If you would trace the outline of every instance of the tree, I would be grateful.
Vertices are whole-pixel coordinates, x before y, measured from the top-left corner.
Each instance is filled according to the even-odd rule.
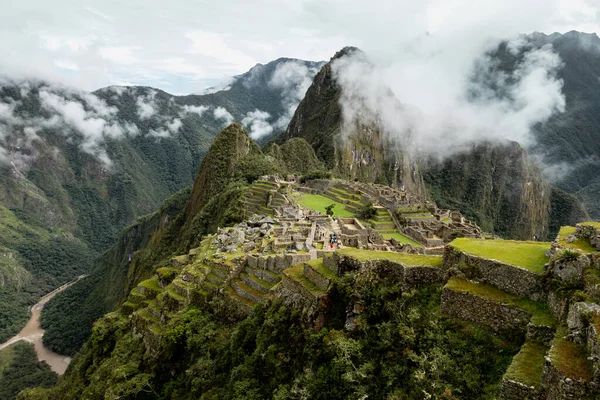
[[[333,209],[335,206],[335,204],[330,204],[329,206],[325,207],[326,213],[329,216],[333,216]]]

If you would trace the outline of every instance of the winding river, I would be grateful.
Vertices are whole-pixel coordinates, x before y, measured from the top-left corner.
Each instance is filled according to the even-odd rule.
[[[45,332],[40,325],[40,314],[45,304],[57,294],[85,277],[87,275],[81,275],[76,279],[63,285],[42,297],[39,302],[31,307],[31,316],[25,327],[17,335],[0,345],[1,350],[19,341],[23,340],[33,344],[37,355],[38,360],[47,362],[53,371],[60,375],[64,374],[71,359],[68,357],[60,355],[51,351],[43,345],[42,338]]]

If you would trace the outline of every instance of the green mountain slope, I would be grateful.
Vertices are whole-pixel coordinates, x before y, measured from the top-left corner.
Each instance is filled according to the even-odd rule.
[[[116,241],[120,231],[141,216],[154,212],[170,195],[192,183],[201,161],[217,133],[232,120],[242,121],[247,113],[257,110],[269,112],[272,122],[288,116],[290,104],[290,93],[302,89],[300,80],[293,80],[287,85],[270,83],[282,68],[292,66],[311,77],[320,64],[290,59],[280,59],[265,65],[258,65],[246,74],[236,77],[228,90],[202,95],[176,96],[149,87],[111,87],[88,93],[40,82],[16,82],[0,78],[0,225],[4,233],[0,238],[0,343],[17,332],[27,316],[27,307],[43,294],[89,270],[93,260]],[[100,301],[96,309],[106,310]]]
[[[303,150],[307,160],[313,160],[312,168],[321,168],[311,147],[300,139],[296,140],[294,146],[282,146],[278,156],[262,152],[239,124],[233,124],[224,130],[216,137],[199,170],[193,186],[182,190],[168,199],[158,211],[139,220],[121,234],[115,245],[98,258],[88,278],[60,293],[47,304],[42,315],[42,325],[46,331],[43,342],[60,353],[74,354],[89,336],[93,321],[117,307],[137,283],[150,277],[158,266],[168,265],[171,254],[185,252],[198,243],[202,236],[216,231],[218,227],[226,226],[243,219],[242,198],[251,182],[263,175],[277,173],[299,173],[307,169],[306,163],[297,169],[288,166],[284,160],[290,160],[299,148]]]

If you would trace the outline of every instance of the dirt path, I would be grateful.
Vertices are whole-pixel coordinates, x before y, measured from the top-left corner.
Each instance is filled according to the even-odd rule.
[[[31,307],[31,316],[25,327],[17,335],[0,345],[1,350],[21,340],[23,340],[33,344],[38,358],[40,360],[46,361],[50,366],[53,371],[60,375],[64,373],[71,359],[53,352],[43,346],[42,339],[44,332],[40,325],[40,315],[44,305],[58,293],[64,290],[86,276],[82,275],[75,280],[63,285],[42,297],[39,302]]]

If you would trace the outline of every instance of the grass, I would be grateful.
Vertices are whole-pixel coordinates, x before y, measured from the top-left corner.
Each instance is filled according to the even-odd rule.
[[[336,274],[328,268],[323,265],[323,259],[321,258],[319,259],[313,260],[305,264],[307,264],[313,269],[326,278],[331,280],[336,279],[338,278]]]
[[[540,386],[545,362],[545,355],[548,349],[547,347],[539,343],[531,341],[525,342],[520,351],[513,359],[505,374],[505,378],[507,378],[524,384],[528,386],[533,386],[537,388]]]
[[[321,296],[327,293],[323,291],[311,281],[304,275],[304,264],[299,264],[284,270],[283,272],[292,279],[300,283],[308,289],[313,295],[317,296]]]
[[[372,260],[386,260],[398,262],[406,266],[434,266],[438,267],[442,265],[442,256],[436,256],[412,254],[370,250],[366,250],[351,248],[347,248],[336,251],[339,254],[347,256],[363,261]]]
[[[450,246],[466,253],[488,259],[492,259],[520,267],[524,268],[538,274],[544,273],[543,265],[550,259],[544,253],[550,249],[550,243],[546,242],[536,242],[501,240],[489,240],[462,238],[458,238],[451,242]]]
[[[340,203],[328,198],[321,195],[311,194],[303,194],[297,198],[296,202],[301,205],[314,211],[318,211],[322,213],[322,214],[326,214],[326,207],[332,204],[334,204],[333,212],[335,216],[343,218],[351,217],[355,217],[355,214],[345,209],[344,205]]]
[[[160,292],[164,290],[159,286],[158,279],[156,275],[151,278],[140,282],[138,285],[139,286],[153,290],[157,292]]]
[[[596,249],[591,245],[587,239],[583,239],[579,238],[569,244],[566,240],[567,236],[574,234],[576,228],[572,226],[562,226],[558,234],[559,238],[559,244],[564,247],[567,248],[578,250],[584,253],[591,253],[596,252]]]
[[[600,222],[584,222],[580,224],[586,226],[591,226],[597,229],[600,229]]]
[[[590,381],[593,375],[593,371],[591,362],[587,360],[587,356],[584,347],[568,340],[563,336],[567,334],[565,327],[558,330],[557,335],[553,342],[549,355],[552,362],[561,373],[572,379],[582,379],[586,381]]]
[[[473,282],[457,278],[451,278],[447,283],[445,288],[456,291],[470,294],[491,300],[500,303],[506,304],[511,307],[520,309],[527,312],[532,315],[531,322],[536,325],[554,326],[556,322],[549,312],[546,305],[524,298],[518,297],[486,284]]]
[[[410,238],[409,237],[397,232],[393,233],[381,233],[381,236],[386,240],[394,239],[400,243],[405,244],[409,244],[413,246],[414,247],[421,247],[423,246],[419,243]]]

